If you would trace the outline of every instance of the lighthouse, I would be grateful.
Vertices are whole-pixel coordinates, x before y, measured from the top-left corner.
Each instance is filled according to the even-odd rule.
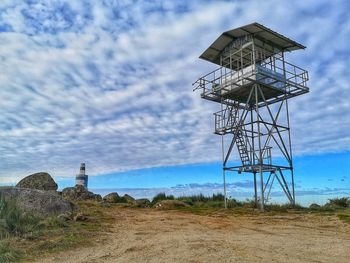
[[[79,174],[76,175],[76,185],[81,185],[85,187],[86,189],[88,185],[88,175],[85,174],[85,163],[81,163],[80,167],[80,171]]]

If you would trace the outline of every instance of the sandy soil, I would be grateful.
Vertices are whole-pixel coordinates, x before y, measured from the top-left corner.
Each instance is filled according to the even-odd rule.
[[[41,258],[38,262],[173,262],[311,262],[350,262],[350,225],[342,222],[334,216],[324,216],[312,214],[281,214],[272,216],[267,214],[230,216],[223,214],[213,214],[209,216],[202,216],[180,211],[161,211],[153,209],[127,209],[115,208],[109,212],[116,219],[110,232],[99,240],[95,240],[96,246],[77,249],[53,255],[46,259]]]

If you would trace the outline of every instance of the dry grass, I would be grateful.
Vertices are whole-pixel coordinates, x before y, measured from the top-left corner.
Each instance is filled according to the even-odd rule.
[[[0,262],[16,262],[22,260],[26,262],[33,260],[39,257],[72,249],[83,246],[90,246],[104,234],[109,228],[113,218],[106,216],[105,211],[109,208],[104,208],[93,202],[79,202],[80,211],[87,216],[88,220],[81,222],[76,222],[72,220],[66,222],[64,219],[56,217],[52,217],[42,220],[38,219],[35,222],[35,231],[32,230],[20,235],[10,235],[0,243],[0,249],[1,253]]]
[[[70,221],[66,222],[57,218],[50,218],[40,221],[40,230],[24,237],[17,237],[10,239],[14,257],[9,261],[2,262],[15,262],[21,255],[23,261],[28,262],[52,255],[58,255],[63,251],[73,251],[77,248],[93,248],[102,244],[111,242],[111,236],[115,235],[115,231],[122,231],[117,235],[133,235],[127,231],[135,226],[145,227],[145,232],[135,233],[136,236],[148,235],[152,232],[149,238],[157,237],[159,231],[164,231],[164,238],[170,238],[177,233],[172,225],[179,224],[180,229],[185,226],[190,232],[204,224],[209,224],[209,229],[225,229],[233,222],[244,224],[245,219],[252,222],[265,222],[263,224],[272,224],[273,222],[291,227],[306,224],[303,220],[307,219],[307,227],[313,225],[312,220],[321,221],[319,229],[329,228],[334,229],[335,225],[326,225],[328,218],[350,224],[350,208],[321,208],[317,210],[312,210],[303,208],[291,209],[287,206],[273,205],[268,207],[268,211],[263,213],[247,204],[241,203],[229,209],[223,209],[221,205],[217,205],[219,201],[210,200],[206,203],[196,200],[192,206],[176,208],[172,208],[172,210],[158,211],[152,208],[132,208],[124,207],[118,204],[112,204],[105,206],[95,202],[78,202],[80,212],[87,216],[88,220],[83,222]],[[134,248],[127,248],[122,254],[138,253]],[[106,260],[111,257],[103,254],[101,258]],[[146,217],[147,213],[154,216]],[[258,225],[255,231],[260,231]],[[249,223],[245,228],[250,229]]]
[[[88,208],[98,217],[104,217],[108,225],[108,230],[104,234],[105,240],[92,238],[91,243],[86,247],[54,254],[45,258],[45,262],[60,262],[63,254],[66,262],[163,262],[189,262],[189,258],[196,262],[225,262],[228,258],[233,262],[286,262],[286,258],[291,262],[347,262],[350,244],[346,243],[350,236],[350,225],[344,223],[349,213],[349,209],[334,210],[332,215],[326,215],[322,212],[311,212],[307,209],[295,210],[291,209],[262,213],[255,209],[243,207],[237,207],[233,209],[226,209],[211,207],[193,207],[172,208],[168,210],[161,210],[150,208],[124,208],[118,205],[102,208],[93,205]]]

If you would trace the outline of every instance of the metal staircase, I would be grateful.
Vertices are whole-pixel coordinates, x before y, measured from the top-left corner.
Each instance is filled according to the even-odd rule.
[[[244,137],[241,131],[238,131],[237,136],[236,134],[236,139],[235,139],[237,147],[242,163],[243,166],[247,166],[251,165],[251,163],[248,152],[246,143],[245,142]]]
[[[227,105],[224,109],[218,112],[214,113],[215,119],[215,134],[222,135],[229,133],[235,134],[235,140],[240,157],[243,166],[248,166],[252,165],[247,147],[248,147],[246,140],[245,141],[245,136],[242,131],[237,128],[239,125],[238,107]]]

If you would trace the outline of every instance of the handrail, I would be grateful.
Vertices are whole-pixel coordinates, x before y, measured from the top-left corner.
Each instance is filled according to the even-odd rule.
[[[274,83],[285,83],[290,86],[294,86],[298,88],[306,88],[306,82],[309,80],[307,71],[301,68],[286,61],[284,61],[284,67],[280,66],[283,61],[281,58],[275,57],[275,60],[269,59],[260,64],[255,64],[267,69],[267,70],[278,73],[284,76],[284,80],[279,77],[273,75],[269,76],[268,73],[258,72],[257,67],[253,67],[251,71],[250,70],[244,71],[244,70],[249,68],[249,66],[236,70],[230,69],[226,67],[219,67],[215,69],[198,79],[192,85],[198,85],[192,90],[202,89],[202,94],[215,94],[219,90],[224,88],[242,85],[244,80],[251,81],[254,74],[259,74],[264,76],[264,78],[275,79]],[[226,87],[222,87],[223,83]]]

